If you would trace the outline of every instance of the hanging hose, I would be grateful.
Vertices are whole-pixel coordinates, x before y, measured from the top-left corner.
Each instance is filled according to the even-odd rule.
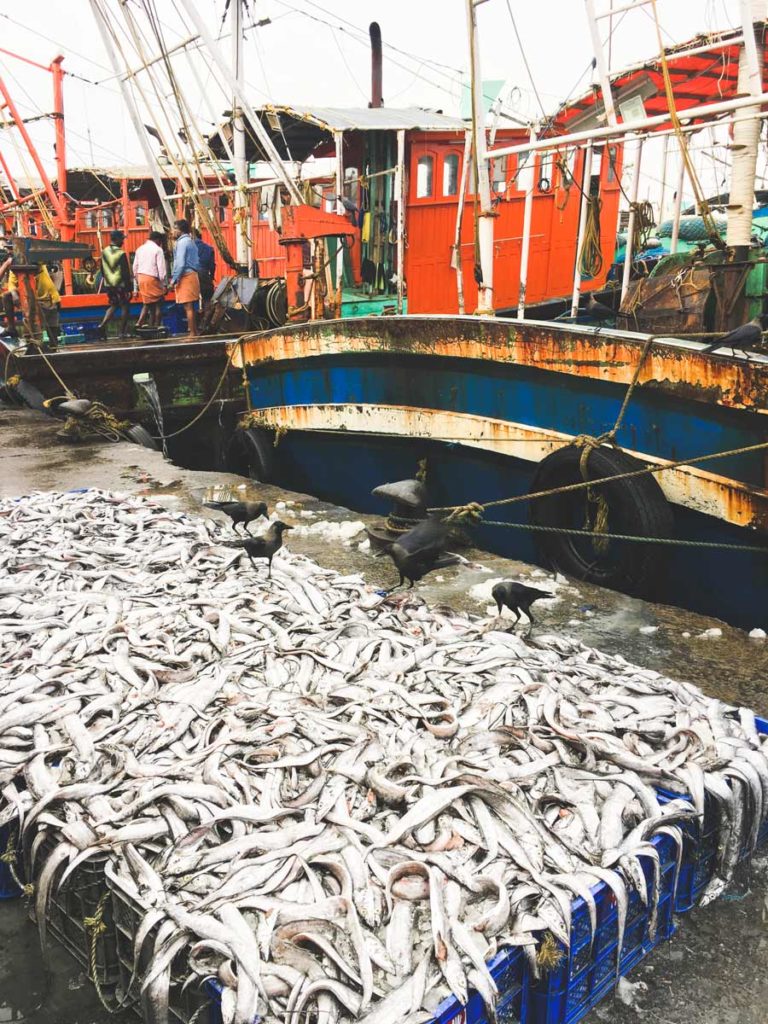
[[[630,209],[634,211],[635,217],[631,245],[633,260],[638,253],[644,250],[655,225],[655,219],[652,205],[647,201],[630,203]]]
[[[602,201],[599,195],[584,196],[587,204],[587,212],[584,237],[580,256],[581,278],[595,279],[600,273],[603,266],[603,258],[601,246],[600,218],[602,207]]]

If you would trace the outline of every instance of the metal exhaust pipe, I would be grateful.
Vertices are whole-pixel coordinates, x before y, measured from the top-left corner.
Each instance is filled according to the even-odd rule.
[[[369,104],[369,108],[379,108],[383,106],[382,86],[383,82],[382,51],[381,29],[377,22],[372,22],[369,27],[369,32],[371,44],[371,100]]]

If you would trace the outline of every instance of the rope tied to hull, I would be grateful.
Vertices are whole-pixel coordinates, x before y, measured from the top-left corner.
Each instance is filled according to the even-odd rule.
[[[615,427],[614,430],[596,438],[588,435],[581,435],[575,439],[574,445],[582,448],[579,463],[579,470],[583,481],[587,484],[586,491],[586,504],[584,524],[584,530],[594,534],[593,546],[598,554],[604,554],[610,544],[606,536],[600,536],[608,533],[609,504],[602,490],[591,487],[588,469],[589,459],[592,451],[607,441],[615,445]]]

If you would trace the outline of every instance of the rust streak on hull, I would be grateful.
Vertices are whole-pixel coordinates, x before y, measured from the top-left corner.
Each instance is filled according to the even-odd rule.
[[[463,317],[405,317],[365,318],[304,324],[259,334],[242,343],[242,355],[246,366],[348,353],[389,353],[496,362],[626,385],[630,384],[646,340],[646,335],[541,322]],[[679,398],[764,414],[768,413],[768,360],[758,356],[749,361],[741,358],[705,355],[690,343],[669,338],[653,342],[638,382]]]
[[[544,430],[517,423],[460,413],[402,406],[319,404],[281,406],[258,410],[260,419],[266,425],[300,431],[327,430],[452,441],[461,438],[461,444],[535,463],[562,446],[573,441],[573,437],[553,430]],[[768,531],[768,492],[718,475],[696,465],[663,472],[656,477],[669,501],[738,526]],[[663,465],[664,460],[628,450],[628,454],[650,464]]]

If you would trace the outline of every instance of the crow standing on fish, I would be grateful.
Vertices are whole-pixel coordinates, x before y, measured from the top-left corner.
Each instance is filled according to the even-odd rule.
[[[204,506],[213,510],[225,513],[232,521],[235,532],[238,524],[242,523],[245,531],[249,534],[248,524],[259,517],[268,517],[268,508],[266,503],[262,501],[257,502],[235,501],[212,501],[204,502]]]
[[[504,606],[508,607],[516,616],[515,625],[520,621],[521,612],[525,613],[532,626],[535,621],[531,611],[531,606],[536,600],[553,597],[552,593],[528,586],[519,582],[509,581],[502,581],[494,586],[491,592],[500,616]]]
[[[735,357],[736,349],[743,350],[749,359],[748,350],[752,349],[762,341],[762,325],[760,317],[755,317],[748,323],[739,327],[725,335],[701,350],[703,354],[710,354],[723,347],[730,347]]]
[[[445,553],[445,548],[450,532],[450,527],[443,521],[437,518],[428,518],[403,535],[391,546],[389,553],[400,575],[399,587],[403,585],[405,580],[409,580],[409,589],[413,587],[414,583],[434,569],[453,564],[457,561],[457,556]]]
[[[283,541],[283,533],[292,527],[278,520],[271,524],[268,530],[262,535],[258,537],[246,537],[240,541],[240,546],[245,550],[253,565],[257,568],[254,559],[258,558],[267,559],[268,563],[268,577],[271,577],[271,568],[273,555],[281,548]]]

